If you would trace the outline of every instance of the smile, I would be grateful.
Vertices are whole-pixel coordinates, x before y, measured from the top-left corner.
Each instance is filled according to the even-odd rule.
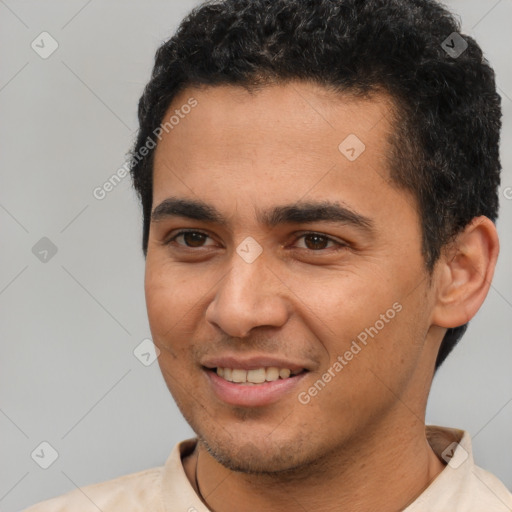
[[[292,371],[288,368],[268,367],[262,367],[260,368],[247,370],[239,368],[228,368],[218,367],[216,370],[217,375],[227,381],[230,382],[241,384],[253,385],[276,381],[280,379],[287,379],[304,371],[304,369]]]
[[[297,369],[279,368],[274,366],[249,369],[222,367],[204,368],[204,374],[211,390],[216,397],[226,404],[242,407],[259,407],[266,406],[279,401],[292,394],[296,394],[300,389],[300,384],[309,372],[305,369]]]

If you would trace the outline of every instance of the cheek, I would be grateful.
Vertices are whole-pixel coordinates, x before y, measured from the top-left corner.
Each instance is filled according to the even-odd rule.
[[[323,343],[328,352],[330,369],[340,356],[343,371],[334,371],[337,375],[342,373],[345,377],[358,382],[364,387],[366,383],[374,380],[368,372],[372,369],[380,375],[392,377],[393,370],[402,360],[414,360],[419,345],[411,339],[411,315],[417,321],[417,304],[414,296],[404,292],[403,288],[396,280],[394,284],[383,275],[372,273],[370,278],[354,274],[332,281],[323,290],[316,285],[310,287],[307,302],[306,315],[309,309],[317,313],[317,320],[309,313],[309,317],[313,323],[309,327]]]
[[[188,313],[195,298],[188,295],[174,273],[162,271],[153,266],[146,266],[145,293],[148,318],[153,341],[160,351],[158,362],[163,376],[171,393],[178,403],[184,400],[181,384],[185,379],[189,362],[189,352],[192,333],[191,328],[195,322]]]
[[[188,286],[184,278],[180,276],[176,269],[168,268],[164,265],[160,265],[149,258],[146,263],[145,284],[144,282],[147,312],[151,329],[155,343],[162,344],[166,338],[174,332],[179,331],[186,318],[187,312],[191,310],[194,300],[198,298],[191,292],[192,286]]]
[[[343,333],[355,336],[359,332],[372,325],[378,320],[379,316],[391,308],[394,302],[398,300],[399,296],[380,275],[362,275],[358,273],[344,273],[341,277],[337,277],[333,274],[329,282],[322,286],[317,283],[310,281],[308,285],[307,303],[313,311],[317,311],[320,318],[333,329],[333,334]]]
[[[181,357],[189,359],[191,348],[200,331],[204,326],[204,314],[211,297],[212,287],[219,278],[210,271],[199,272],[197,268],[181,266],[160,260],[156,255],[146,260],[145,287],[145,294],[148,319],[154,343],[163,351],[167,351],[175,357]]]

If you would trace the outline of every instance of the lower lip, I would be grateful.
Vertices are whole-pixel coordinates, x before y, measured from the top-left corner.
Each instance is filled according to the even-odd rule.
[[[265,406],[276,402],[285,395],[291,392],[305,377],[307,372],[304,372],[298,375],[284,379],[279,379],[275,381],[252,385],[232,383],[219,376],[213,371],[205,370],[207,376],[215,394],[223,401],[231,405],[250,407]]]

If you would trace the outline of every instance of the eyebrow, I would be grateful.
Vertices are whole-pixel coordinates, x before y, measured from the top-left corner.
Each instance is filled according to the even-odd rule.
[[[273,207],[269,210],[256,212],[258,222],[270,228],[284,224],[303,224],[323,221],[353,226],[367,232],[373,232],[375,226],[373,221],[369,218],[356,212],[347,206],[338,202],[326,201],[308,201]],[[220,225],[226,227],[228,223],[227,219],[214,207],[198,200],[176,198],[170,197],[161,202],[151,213],[151,222],[157,222],[170,217],[181,217]]]

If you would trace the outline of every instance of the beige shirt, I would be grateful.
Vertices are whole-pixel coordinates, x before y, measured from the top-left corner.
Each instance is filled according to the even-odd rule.
[[[112,480],[79,488],[59,497],[42,502],[25,510],[26,512],[118,512],[210,512],[201,501],[188,480],[183,467],[181,458],[191,452],[196,445],[197,439],[188,439],[176,445],[163,466],[120,477]],[[496,477],[474,464],[470,436],[464,431],[433,426],[426,426],[426,432],[428,440],[437,456],[449,463],[430,485],[404,512],[512,512],[512,495]]]

